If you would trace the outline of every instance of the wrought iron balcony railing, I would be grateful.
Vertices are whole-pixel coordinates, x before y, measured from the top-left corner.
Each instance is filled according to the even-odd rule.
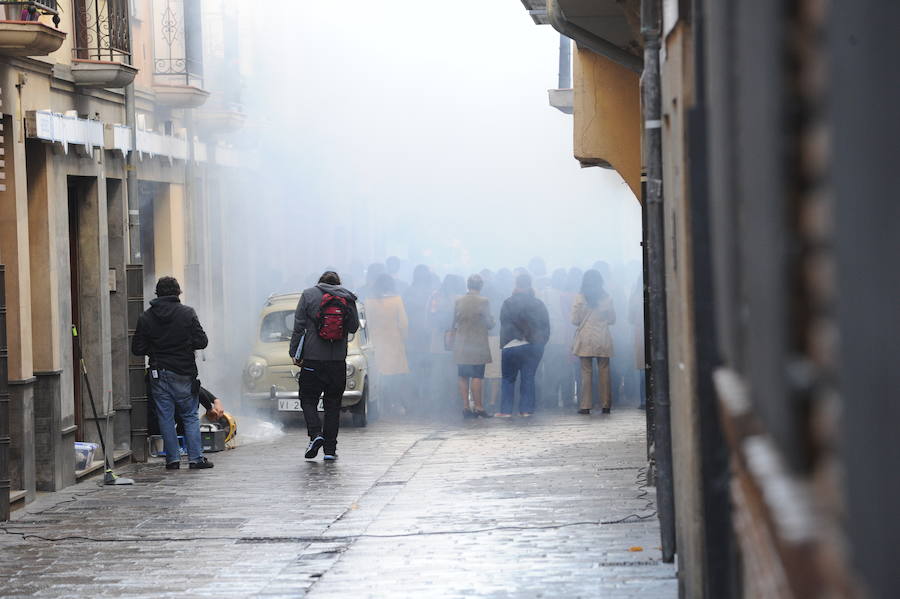
[[[154,0],[154,19],[155,39],[154,74],[159,80],[167,83],[202,87],[203,79],[202,44],[200,17],[200,2],[189,0]]]
[[[127,0],[74,0],[76,44],[73,51],[75,57],[81,59],[129,62],[131,55],[129,9]]]
[[[33,0],[29,1],[15,0],[0,0],[0,8],[2,8],[2,17],[8,20],[36,20],[40,14],[47,14],[58,15],[58,5],[57,0]]]

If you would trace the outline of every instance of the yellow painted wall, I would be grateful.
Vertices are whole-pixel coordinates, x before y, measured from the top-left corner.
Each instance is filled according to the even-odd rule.
[[[639,78],[638,74],[588,50],[576,48],[574,58],[574,154],[576,159],[585,164],[610,165],[621,175],[637,198],[641,198],[640,180],[642,167],[641,144],[641,115]]]
[[[160,186],[160,192],[154,203],[154,248],[156,277],[175,276],[183,286],[185,278],[186,252],[186,217],[183,185],[170,184]]]
[[[5,160],[5,191],[0,192],[0,249],[6,268],[7,338],[9,350],[8,373],[9,381],[29,380],[33,373],[31,325],[31,295],[28,208],[26,192],[25,156],[24,145],[14,141],[23,135],[22,123],[14,119],[4,119],[3,143]]]
[[[39,59],[52,63],[71,64],[73,56],[73,49],[76,43],[74,29],[75,8],[73,0],[59,0],[58,4],[60,21],[58,29],[66,33],[66,37],[61,47],[55,52],[47,56]],[[39,21],[53,28],[52,16],[43,16]]]
[[[132,22],[132,43],[133,65],[139,69],[135,84],[139,87],[148,89],[152,86],[153,78],[153,30],[152,26],[153,2],[149,0],[143,0],[136,3],[136,14]]]
[[[59,290],[61,274],[59,256],[67,252],[62,246],[69,238],[58,235],[60,228],[67,228],[67,223],[59,223],[66,216],[59,211],[68,197],[53,197],[60,191],[53,188],[47,155],[52,150],[46,145],[39,142],[29,146],[27,151],[28,167],[28,182],[29,236],[31,269],[32,313],[40,316],[32,320],[32,335],[35,370],[47,372],[61,369],[60,348],[60,311]]]

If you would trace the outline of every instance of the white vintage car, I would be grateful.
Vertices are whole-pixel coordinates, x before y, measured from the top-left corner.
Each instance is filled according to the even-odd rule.
[[[293,328],[294,312],[301,295],[300,293],[271,295],[260,313],[258,334],[252,354],[248,357],[243,371],[242,399],[245,408],[256,409],[278,418],[301,412],[298,384],[299,368],[295,366],[289,356],[289,344]],[[369,364],[373,351],[366,328],[364,307],[360,301],[358,305],[360,320],[360,329],[349,338],[346,366],[347,383],[342,402],[342,409],[351,413],[353,426],[364,427],[375,407],[370,392]],[[321,399],[318,408],[322,411]]]

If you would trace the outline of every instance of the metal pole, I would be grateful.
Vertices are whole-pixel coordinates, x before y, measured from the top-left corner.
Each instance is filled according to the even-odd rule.
[[[560,34],[559,59],[558,89],[572,89],[571,59],[571,40],[564,35]]]
[[[647,179],[645,202],[647,221],[649,279],[651,362],[653,381],[652,387],[655,422],[655,451],[657,471],[657,502],[660,522],[663,562],[673,562],[676,548],[673,474],[667,353],[667,326],[665,280],[664,225],[661,130],[661,100],[659,55],[661,30],[659,0],[641,0],[641,29],[644,40],[644,68],[641,77],[642,110],[644,121],[644,138]]]
[[[137,151],[136,116],[134,82],[125,87],[126,117],[126,124],[130,128],[131,142],[131,151],[127,154],[126,171],[126,188],[128,213],[129,247],[129,264],[142,264],[140,221],[139,190],[136,162]]]
[[[5,267],[0,264],[0,521],[8,521],[10,514],[10,489],[11,485],[9,467],[9,450],[11,442],[9,428],[9,411],[10,399],[8,389],[8,354],[6,342]]]
[[[187,208],[187,252],[188,264],[193,265],[185,274],[186,281],[182,283],[185,287],[186,293],[191,299],[192,305],[197,306],[203,306],[203,301],[198,302],[198,298],[202,298],[202,282],[200,260],[201,252],[199,247],[202,242],[199,212],[199,200],[197,196],[198,187],[195,180],[197,172],[196,158],[194,140],[195,135],[194,114],[194,109],[185,109],[184,114],[184,121],[188,144],[187,158],[185,163],[184,172],[185,179],[184,188],[184,198]]]
[[[187,156],[184,168],[184,201],[188,207],[187,212],[189,221],[187,229],[188,233],[187,253],[188,263],[196,264],[198,259],[196,246],[198,242],[197,231],[196,203],[193,196],[194,186],[195,156],[194,135],[193,110],[188,108],[184,112],[184,122],[187,141]]]
[[[137,150],[135,86],[133,80],[125,89],[125,99],[126,125],[130,128],[131,149],[126,158],[126,193],[128,214],[127,218],[129,234],[129,264],[142,264],[140,222],[140,210],[139,187],[136,163]],[[133,26],[130,7],[126,5],[122,7],[127,20],[128,51],[129,49],[128,63],[133,64],[134,49],[132,45],[133,37],[131,33]]]
[[[640,399],[644,400],[645,408],[648,469],[647,480],[652,486],[656,486],[655,443],[654,439],[655,429],[654,421],[653,382],[650,354],[651,345],[650,340],[649,283],[648,236],[646,201],[641,205],[642,217],[642,265],[643,283],[642,293],[644,336],[644,396]],[[641,197],[646,199],[646,173],[642,180],[641,191]]]

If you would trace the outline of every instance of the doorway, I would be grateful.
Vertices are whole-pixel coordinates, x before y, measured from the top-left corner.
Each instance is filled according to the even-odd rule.
[[[70,275],[71,323],[79,332],[81,330],[80,283],[80,255],[79,251],[80,231],[79,220],[83,194],[83,189],[75,178],[69,177],[67,190],[68,200],[69,259]],[[74,421],[77,428],[75,433],[76,441],[84,441],[84,429],[82,401],[83,397],[83,384],[81,378],[81,369],[75,343],[75,338],[71,338],[72,352],[74,407]]]

